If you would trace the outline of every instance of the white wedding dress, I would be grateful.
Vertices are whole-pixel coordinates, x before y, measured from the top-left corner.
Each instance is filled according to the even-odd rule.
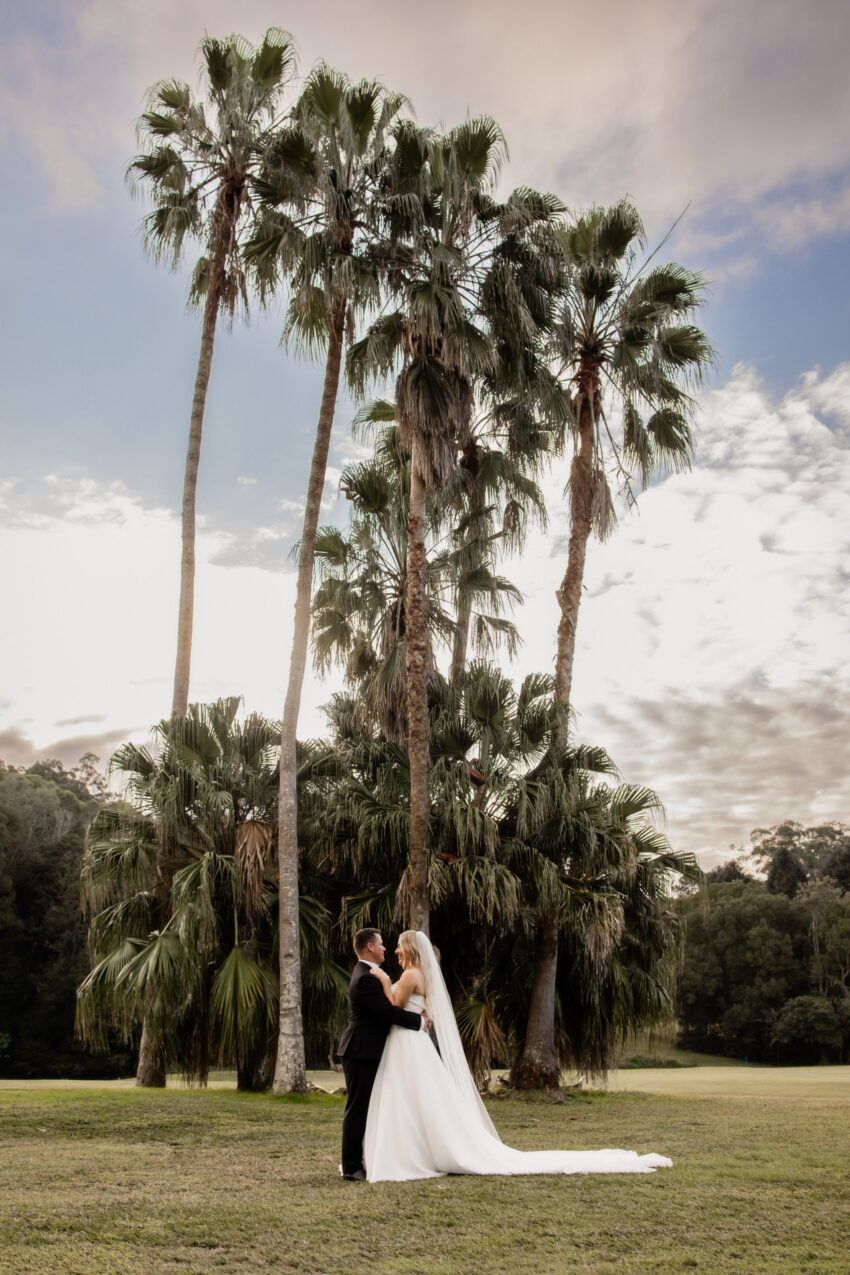
[[[422,957],[428,998],[412,994],[406,1007],[419,1013],[427,1009],[434,1021],[442,1058],[427,1033],[391,1027],[370,1098],[364,1142],[364,1160],[368,1181],[400,1181],[454,1174],[495,1175],[624,1173],[648,1173],[673,1164],[669,1158],[654,1154],[642,1155],[626,1150],[560,1151],[520,1152],[502,1144],[469,1073],[447,992],[435,957],[432,965]],[[419,934],[420,952],[424,942],[432,952],[425,934]]]

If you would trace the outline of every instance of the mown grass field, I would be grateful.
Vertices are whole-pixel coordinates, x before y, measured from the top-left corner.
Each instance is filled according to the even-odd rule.
[[[3,1087],[0,1094],[0,1269],[6,1275],[152,1275],[159,1272],[301,1272],[318,1275],[365,1271],[380,1275],[559,1273],[622,1275],[653,1272],[809,1272],[819,1275],[850,1272],[850,1069],[697,1068],[619,1073],[607,1093],[581,1093],[558,1104],[512,1097],[494,1100],[491,1111],[505,1141],[520,1148],[625,1146],[672,1155],[674,1168],[643,1177],[454,1178],[407,1184],[347,1184],[336,1174],[342,1099],[319,1094],[284,1100],[237,1094],[230,1089],[146,1091],[123,1087]],[[622,1081],[645,1091],[613,1092]]]

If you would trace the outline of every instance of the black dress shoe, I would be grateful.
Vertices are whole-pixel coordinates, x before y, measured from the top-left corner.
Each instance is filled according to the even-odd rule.
[[[351,1181],[366,1181],[367,1177],[366,1173],[363,1169],[359,1169],[351,1174],[342,1174],[344,1180]]]

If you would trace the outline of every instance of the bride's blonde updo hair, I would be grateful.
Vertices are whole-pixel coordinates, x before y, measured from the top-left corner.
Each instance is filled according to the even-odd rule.
[[[406,968],[411,968],[421,969],[421,958],[419,950],[416,932],[413,930],[406,930],[399,935],[399,946],[403,954]]]

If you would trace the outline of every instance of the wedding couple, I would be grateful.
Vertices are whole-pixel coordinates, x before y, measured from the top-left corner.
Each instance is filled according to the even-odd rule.
[[[357,932],[353,944],[358,961],[349,986],[350,1018],[339,1045],[348,1094],[343,1123],[341,1173],[346,1180],[398,1181],[454,1174],[497,1175],[619,1173],[646,1173],[673,1163],[665,1157],[622,1150],[521,1152],[504,1146],[494,1128],[467,1064],[451,1003],[433,947],[424,932],[408,930],[401,934],[396,952],[404,973],[394,986],[381,968],[386,952],[379,930],[370,927]],[[429,1036],[433,1025],[440,1052]]]

